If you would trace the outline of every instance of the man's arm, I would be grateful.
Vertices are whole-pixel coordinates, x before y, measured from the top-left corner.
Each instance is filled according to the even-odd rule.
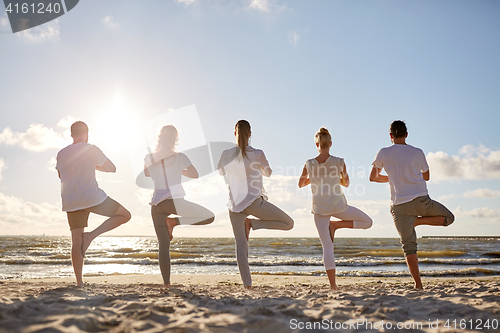
[[[112,173],[116,172],[116,168],[114,164],[108,159],[105,163],[101,166],[96,165],[95,168],[96,170],[104,172],[112,172]]]
[[[388,176],[379,174],[383,170],[373,165],[372,168],[369,179],[371,182],[386,183],[389,181]]]
[[[427,171],[423,173],[423,178],[425,181],[429,181],[430,177],[430,170],[427,170]]]

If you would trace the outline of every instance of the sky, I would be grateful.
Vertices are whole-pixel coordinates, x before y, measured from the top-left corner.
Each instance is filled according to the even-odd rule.
[[[378,149],[391,145],[387,127],[395,119],[405,120],[409,129],[408,143],[424,150],[430,167],[431,179],[427,186],[431,197],[447,206],[457,218],[451,227],[418,227],[418,236],[500,236],[500,61],[500,3],[496,1],[358,1],[206,0],[136,1],[84,0],[67,14],[36,28],[13,34],[3,6],[0,10],[0,224],[0,235],[70,235],[65,214],[61,209],[60,182],[54,169],[57,152],[72,142],[68,132],[72,121],[83,120],[90,126],[90,138],[118,168],[116,174],[96,173],[100,187],[132,213],[131,221],[109,233],[113,235],[154,235],[149,203],[152,190],[138,186],[136,180],[146,152],[159,127],[173,122],[180,128],[179,147],[217,142],[234,143],[234,123],[245,118],[252,124],[251,145],[264,151],[274,172],[264,183],[270,201],[291,215],[296,225],[291,231],[254,230],[251,237],[317,237],[311,210],[310,188],[298,190],[297,181],[305,161],[317,155],[313,135],[322,126],[329,128],[333,138],[332,155],[344,157],[352,183],[345,191],[348,203],[365,211],[375,222],[370,230],[339,230],[337,237],[399,237],[391,219],[389,185],[368,182],[368,174]],[[186,199],[203,204],[218,214],[214,223],[208,226],[186,226],[175,228],[174,237],[232,237],[226,206],[228,191],[223,179],[215,172],[185,183]],[[92,216],[88,225],[93,228],[103,221],[102,217]]]

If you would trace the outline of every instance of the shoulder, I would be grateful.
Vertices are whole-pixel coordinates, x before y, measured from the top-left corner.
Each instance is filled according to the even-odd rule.
[[[265,155],[263,151],[263,150],[255,148],[251,146],[248,146],[247,148],[247,152],[256,154],[257,155]]]
[[[409,145],[407,145],[409,150],[416,155],[421,155],[425,156],[425,154],[421,148],[420,150],[420,148]]]

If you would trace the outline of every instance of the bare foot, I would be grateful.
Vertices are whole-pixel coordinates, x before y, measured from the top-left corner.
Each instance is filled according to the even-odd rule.
[[[252,229],[251,219],[247,218],[245,220],[245,230],[247,242],[249,239],[250,230]]]
[[[337,285],[334,285],[333,287],[332,285],[330,289],[333,290],[337,290],[338,289]]]
[[[171,286],[171,284],[165,284],[164,283],[163,288],[170,288]]]
[[[249,286],[245,287],[245,289],[250,290],[252,289],[252,286]]]
[[[82,245],[82,255],[85,256],[85,254],[90,245],[93,240],[93,239],[90,233],[88,232],[84,232],[82,235],[82,240],[83,238]]]
[[[415,284],[415,287],[413,288],[421,290],[423,289],[423,285],[421,284]]]
[[[173,230],[176,225],[176,221],[175,218],[166,218],[166,223],[170,239],[171,242],[173,238]]]

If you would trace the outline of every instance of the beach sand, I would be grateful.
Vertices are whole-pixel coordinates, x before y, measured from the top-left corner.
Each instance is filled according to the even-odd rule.
[[[122,275],[99,277],[85,277],[86,287],[76,288],[73,278],[0,281],[0,332],[160,332],[164,331],[183,332],[311,332],[315,331],[346,332],[399,332],[459,332],[463,331],[500,332],[500,328],[491,325],[500,325],[500,277],[462,278],[425,278],[423,291],[413,290],[410,278],[338,278],[339,291],[329,291],[326,277],[259,275],[253,276],[254,288],[250,291],[243,289],[238,275],[173,275],[173,286],[169,289],[162,289],[160,275]],[[409,329],[397,330],[398,323]],[[460,330],[460,324],[468,326],[466,330]],[[484,326],[488,320],[489,329]]]

